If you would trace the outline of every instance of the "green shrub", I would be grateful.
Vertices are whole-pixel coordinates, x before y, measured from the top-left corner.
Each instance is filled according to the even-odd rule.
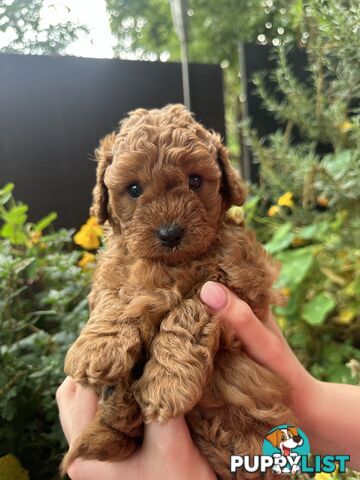
[[[288,297],[288,305],[274,309],[289,341],[311,373],[323,380],[352,383],[360,381],[355,371],[360,359],[360,169],[360,118],[359,111],[360,37],[357,33],[360,17],[359,3],[343,0],[310,0],[303,26],[309,37],[306,46],[309,63],[309,77],[307,82],[300,82],[287,62],[286,48],[282,47],[277,50],[277,67],[272,73],[271,91],[265,74],[257,74],[253,80],[266,108],[282,126],[274,133],[261,140],[248,122],[244,124],[244,131],[253,154],[260,165],[260,186],[253,189],[254,196],[246,206],[248,219],[271,254],[282,263],[282,271],[278,284]],[[350,367],[345,366],[352,360]]]
[[[27,223],[27,206],[14,201],[12,194],[13,185],[9,184],[0,191],[0,218],[2,222],[0,233],[0,441],[0,456],[10,453],[18,457],[33,479],[46,480],[56,477],[61,452],[65,451],[65,442],[60,428],[54,393],[64,377],[63,370],[64,354],[76,336],[80,327],[87,319],[87,295],[89,287],[89,270],[77,266],[83,252],[74,249],[72,245],[72,231],[62,229],[57,231],[48,228],[57,215],[51,214],[35,224]]]

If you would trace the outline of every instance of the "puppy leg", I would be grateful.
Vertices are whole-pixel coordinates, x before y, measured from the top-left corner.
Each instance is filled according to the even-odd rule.
[[[91,313],[88,323],[83,329],[78,338],[68,351],[65,361],[65,372],[78,382],[84,384],[107,385],[116,384],[120,379],[128,376],[139,354],[141,341],[137,320],[124,315],[124,306],[116,295],[103,294]]]
[[[134,385],[134,394],[141,407],[146,422],[153,420],[164,421],[188,412],[201,398],[204,386],[211,373],[214,354],[218,347],[219,329],[218,323],[210,318],[200,300],[195,298],[186,300],[172,311],[161,323],[160,330],[151,347],[151,356],[146,365],[142,376]]]
[[[116,459],[119,460],[129,457],[135,450],[143,433],[141,410],[126,385],[123,382],[116,386],[113,393],[108,394],[106,387],[103,390],[103,397],[99,402],[99,408],[96,416],[88,427],[73,444],[71,448],[65,456],[61,465],[61,473],[64,475],[73,461],[79,457],[103,461]]]

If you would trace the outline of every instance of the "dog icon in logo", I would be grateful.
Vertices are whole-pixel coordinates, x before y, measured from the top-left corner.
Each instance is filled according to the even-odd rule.
[[[270,442],[272,446],[279,450],[282,453],[273,453],[272,457],[293,457],[293,461],[300,455],[292,450],[303,445],[303,440],[298,431],[297,427],[293,426],[283,426],[269,433],[265,438]],[[274,472],[279,473],[289,473],[293,474],[300,471],[300,466],[291,462],[292,466],[287,464],[282,469],[279,464],[275,464],[273,467]]]

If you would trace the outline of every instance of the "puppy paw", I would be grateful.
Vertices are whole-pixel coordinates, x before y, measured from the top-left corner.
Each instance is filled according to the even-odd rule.
[[[109,385],[114,384],[121,378],[125,377],[130,371],[134,362],[134,358],[129,347],[129,342],[122,341],[122,337],[116,336],[105,336],[100,338],[88,339],[81,339],[81,337],[74,343],[68,352],[65,361],[65,372],[75,380],[83,384]]]
[[[142,377],[134,383],[133,388],[134,395],[142,411],[146,423],[153,421],[165,422],[171,419],[187,413],[192,409],[199,399],[194,388],[179,377],[170,373],[158,365],[154,366],[150,360]],[[150,370],[149,366],[153,367]]]

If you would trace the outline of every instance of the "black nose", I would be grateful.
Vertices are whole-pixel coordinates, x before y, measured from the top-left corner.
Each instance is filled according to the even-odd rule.
[[[293,439],[295,443],[300,443],[301,441],[301,437],[299,436],[294,436]]]
[[[157,237],[161,240],[162,244],[169,247],[173,247],[177,246],[180,242],[183,236],[184,230],[181,226],[176,224],[170,225],[162,225],[157,231]]]

